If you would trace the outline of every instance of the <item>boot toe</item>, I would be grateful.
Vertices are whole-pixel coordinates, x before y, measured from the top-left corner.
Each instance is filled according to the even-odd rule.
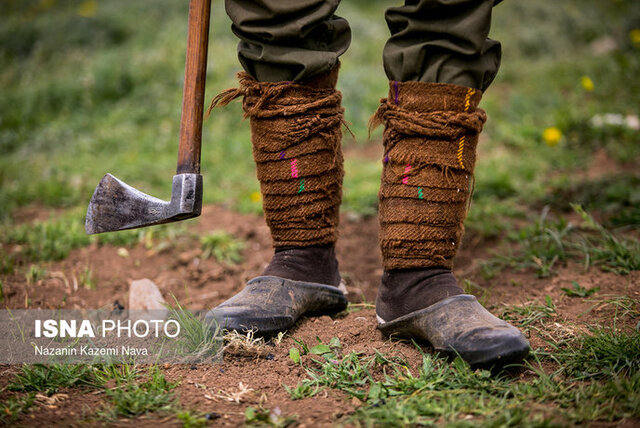
[[[503,366],[510,363],[522,360],[529,352],[529,343],[518,329],[507,324],[506,326],[484,327],[478,328],[460,335],[450,346],[448,350],[442,350],[452,355],[459,355],[473,367],[478,367]]]
[[[210,325],[216,325],[222,329],[231,331],[234,330],[244,334],[250,331],[254,331],[264,335],[269,335],[290,328],[295,323],[296,319],[291,315],[271,313],[259,310],[253,307],[243,306],[237,307],[220,307],[212,309],[206,314],[205,319]]]

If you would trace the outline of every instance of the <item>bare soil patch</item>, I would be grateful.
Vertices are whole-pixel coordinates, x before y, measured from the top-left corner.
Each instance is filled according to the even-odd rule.
[[[45,278],[29,285],[23,275],[17,274],[4,278],[5,308],[53,308],[96,308],[112,306],[116,300],[126,306],[129,283],[132,279],[149,278],[156,282],[167,300],[172,294],[186,307],[194,310],[211,308],[241,290],[246,280],[260,273],[272,254],[268,230],[260,216],[236,214],[220,206],[206,206],[201,218],[189,228],[199,234],[215,229],[224,229],[247,242],[243,264],[230,265],[198,257],[198,241],[164,251],[147,250],[142,244],[128,250],[127,258],[118,254],[118,248],[111,246],[95,246],[74,250],[65,261],[44,263],[48,273]],[[333,337],[339,338],[345,353],[355,351],[374,356],[375,350],[405,357],[412,369],[420,365],[421,355],[412,344],[386,340],[376,329],[375,310],[365,305],[337,316],[304,319],[278,344],[271,342],[254,355],[227,354],[221,364],[202,366],[169,366],[162,369],[169,380],[181,380],[175,392],[182,407],[207,413],[213,426],[238,426],[244,424],[246,407],[278,409],[283,416],[295,416],[301,426],[329,426],[353,412],[362,403],[334,390],[323,391],[316,397],[293,401],[282,385],[294,386],[306,376],[304,368],[293,363],[288,354],[296,339],[312,345],[319,339],[326,343]],[[550,296],[557,310],[546,326],[556,334],[573,334],[585,325],[596,323],[610,324],[615,312],[615,307],[590,299],[568,297],[561,289],[575,281],[587,289],[597,286],[601,288],[595,296],[624,296],[640,300],[640,271],[621,276],[592,269],[586,272],[581,265],[573,263],[561,268],[555,277],[543,279],[537,278],[534,273],[506,271],[491,280],[484,280],[477,269],[478,260],[486,257],[496,242],[468,242],[459,255],[455,273],[470,279],[481,287],[476,294],[497,314],[508,305],[544,304],[546,296]],[[352,302],[374,301],[381,268],[377,239],[378,224],[376,217],[354,221],[342,218],[338,256]],[[104,395],[80,390],[65,390],[65,399],[51,406],[38,404],[17,422],[23,425],[72,425],[88,419],[105,403]],[[152,415],[137,418],[135,423],[142,426],[179,425],[174,415]],[[85,266],[91,266],[96,284],[95,290],[73,285]],[[17,369],[4,366],[0,372],[0,387],[8,383]],[[530,339],[534,348],[545,348],[545,342],[539,334],[532,333]],[[116,425],[132,423],[125,419],[116,421]],[[5,391],[0,398],[4,401],[11,394]],[[524,371],[513,376],[527,376]]]

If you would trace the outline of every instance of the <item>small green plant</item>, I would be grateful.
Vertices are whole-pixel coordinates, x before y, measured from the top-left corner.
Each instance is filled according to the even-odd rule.
[[[36,283],[40,280],[46,277],[47,270],[42,267],[38,265],[32,264],[29,268],[25,275],[25,277],[27,284],[31,285]]]
[[[534,302],[529,302],[523,305],[517,305],[505,306],[501,314],[501,318],[514,323],[521,327],[527,327],[535,324],[542,320],[556,316],[556,308],[550,296],[545,296],[545,304],[541,304]]]
[[[320,391],[320,387],[317,385],[313,385],[309,383],[302,382],[294,387],[290,387],[286,385],[282,385],[292,400],[297,400],[312,397],[316,395]]]
[[[184,428],[201,428],[207,426],[207,419],[199,413],[196,413],[186,410],[177,412],[176,416],[178,420],[182,422]]]
[[[13,273],[15,264],[15,260],[14,256],[5,252],[1,247],[1,241],[0,244],[0,274],[4,274],[7,275]]]
[[[84,287],[85,288],[89,290],[94,290],[96,287],[96,282],[93,276],[93,272],[90,266],[87,266],[81,271],[80,276],[80,282]]]
[[[293,347],[294,348],[290,348],[289,353],[289,357],[295,364],[299,364],[301,360],[300,352],[297,348]]]
[[[112,381],[117,385],[125,384],[135,382],[143,371],[137,366],[129,364],[102,364],[94,366],[94,377],[98,380],[99,384],[104,385]]]
[[[14,380],[8,385],[8,389],[12,391],[28,392],[32,391],[36,392],[40,392],[48,395],[56,392],[62,388],[75,388],[80,387],[93,388],[97,388],[101,386],[101,382],[97,379],[93,367],[88,365],[61,364],[57,363],[52,365],[36,364],[22,366],[20,373],[16,374]]]
[[[143,382],[136,382],[124,383],[117,388],[105,390],[112,407],[108,410],[116,416],[131,417],[152,412],[161,411],[167,411],[174,406],[174,398],[171,391],[177,386],[177,382],[168,382],[161,371],[155,366],[151,366],[146,373],[147,380]]]
[[[218,230],[202,237],[200,240],[203,253],[201,257],[205,258],[214,257],[219,261],[229,264],[235,264],[242,261],[242,252],[245,247],[245,243],[242,241],[237,239],[232,235],[222,230]]]
[[[583,287],[575,281],[572,281],[572,288],[568,288],[564,287],[560,290],[564,291],[567,296],[572,297],[588,297],[597,292],[601,288],[597,287],[594,287],[590,289],[587,289]]]
[[[0,423],[8,425],[12,423],[20,417],[20,415],[30,409],[33,404],[35,393],[30,393],[22,396],[12,396],[5,400],[0,406]]]
[[[573,379],[581,379],[593,377],[606,377],[618,375],[632,376],[640,372],[640,333],[636,332],[631,333],[618,330],[612,327],[593,327],[590,332],[580,336],[561,347],[553,356]]]
[[[640,270],[640,242],[632,238],[621,238],[606,229],[600,224],[579,205],[572,205],[576,213],[580,215],[583,221],[583,226],[587,231],[592,232],[584,235],[582,241],[576,244],[578,251],[583,253],[585,258],[585,265],[593,264],[600,266],[603,270],[625,275],[634,270]]]
[[[221,357],[223,346],[223,342],[219,326],[209,324],[200,319],[193,313],[184,309],[174,295],[175,306],[166,305],[169,311],[169,318],[177,321],[180,326],[180,334],[177,339],[178,353],[188,359],[190,363],[208,361]]]

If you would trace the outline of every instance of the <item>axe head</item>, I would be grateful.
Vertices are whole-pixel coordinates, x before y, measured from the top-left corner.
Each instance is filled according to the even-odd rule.
[[[87,234],[92,234],[136,228],[178,221],[199,216],[201,212],[202,200],[202,175],[189,173],[174,175],[173,182],[171,200],[165,201],[146,194],[128,185],[110,174],[106,174],[97,186],[89,204],[86,217],[85,228]]]

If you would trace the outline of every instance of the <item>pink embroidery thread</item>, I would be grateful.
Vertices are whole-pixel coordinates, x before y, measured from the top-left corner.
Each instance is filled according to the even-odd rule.
[[[411,165],[408,165],[405,167],[404,174],[402,181],[403,184],[408,184],[409,179],[408,174],[411,169]]]
[[[291,176],[294,178],[298,178],[298,172],[297,163],[297,159],[292,159],[291,162]]]

